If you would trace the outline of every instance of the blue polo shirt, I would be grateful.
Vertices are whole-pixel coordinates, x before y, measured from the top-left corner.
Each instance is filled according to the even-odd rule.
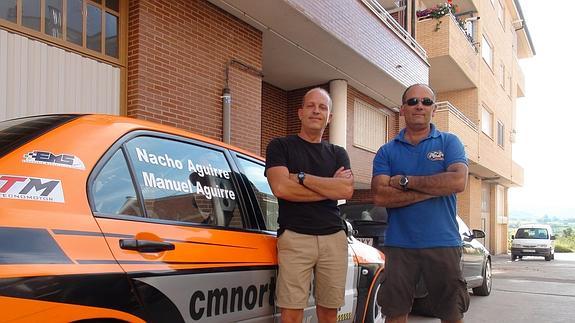
[[[385,238],[385,246],[411,248],[424,248],[460,246],[462,243],[456,219],[456,193],[448,195],[432,198],[403,207],[393,208],[388,208],[388,225]],[[397,175],[427,176],[443,172],[453,163],[468,163],[462,143],[456,136],[450,133],[438,131],[432,123],[429,135],[415,146],[406,141],[404,137],[405,128],[391,141],[381,147],[378,151],[373,162],[373,176],[382,175],[392,176]]]

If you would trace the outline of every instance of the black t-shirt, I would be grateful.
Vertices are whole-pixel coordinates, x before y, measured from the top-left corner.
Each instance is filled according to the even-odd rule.
[[[346,169],[350,169],[350,161],[347,153],[344,148],[324,141],[320,143],[310,143],[296,135],[291,135],[286,137],[273,139],[268,145],[266,155],[266,170],[272,167],[279,166],[286,166],[290,173],[304,172],[312,175],[324,177],[332,177],[336,170],[342,166]],[[280,234],[286,229],[303,234],[320,235],[332,234],[345,229],[345,225],[340,215],[337,201],[328,199],[315,202],[292,202],[278,198],[279,208],[279,214],[278,221],[279,225],[278,234]]]

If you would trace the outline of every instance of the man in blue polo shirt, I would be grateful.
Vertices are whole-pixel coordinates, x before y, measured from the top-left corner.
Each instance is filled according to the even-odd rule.
[[[469,304],[469,295],[460,265],[462,250],[456,215],[456,194],[465,190],[468,173],[467,161],[463,145],[455,135],[438,131],[431,121],[436,108],[434,91],[426,84],[416,84],[407,88],[403,95],[400,113],[405,119],[405,125],[396,138],[380,148],[373,161],[372,190],[374,194],[374,204],[387,208],[389,217],[385,240],[386,267],[384,273],[384,280],[378,296],[378,300],[386,317],[386,322],[406,322],[412,305],[416,284],[420,277],[424,279],[435,314],[443,322],[461,322]]]

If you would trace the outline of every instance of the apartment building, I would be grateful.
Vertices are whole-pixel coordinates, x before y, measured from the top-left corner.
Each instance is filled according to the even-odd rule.
[[[445,5],[446,1],[417,0],[416,22],[410,31],[414,33],[418,42],[426,49],[430,64],[430,85],[436,89],[439,103],[435,121],[440,129],[456,133],[464,143],[470,165],[470,174],[466,191],[459,196],[458,207],[460,215],[470,227],[483,229],[487,235],[484,243],[491,252],[497,254],[507,252],[508,188],[523,185],[523,168],[511,159],[516,130],[516,98],[525,96],[525,80],[517,60],[536,55],[519,2],[515,0],[451,0],[456,9],[455,13],[436,18],[429,17],[423,10]]]
[[[298,132],[297,109],[305,92],[311,87],[322,86],[330,92],[334,101],[334,117],[326,134],[327,139],[348,149],[357,181],[358,199],[367,194],[371,178],[371,164],[375,151],[398,132],[398,108],[403,90],[412,83],[428,83],[429,67],[426,53],[410,34],[375,0],[269,0],[265,1],[233,0],[5,0],[0,3],[0,120],[21,116],[57,112],[96,112],[122,115],[159,122],[199,133],[218,140],[224,140],[258,154],[263,154],[270,138]]]
[[[522,184],[523,171],[511,158],[515,113],[515,97],[524,95],[524,79],[516,59],[532,56],[534,52],[519,6],[512,0],[454,0],[463,15],[463,32],[454,16],[447,15],[438,19],[417,19],[417,10],[434,7],[439,1],[423,0],[265,0],[2,0],[0,4],[0,120],[44,113],[75,112],[118,114],[167,124],[228,142],[258,154],[263,154],[270,138],[298,132],[299,127],[296,110],[304,93],[311,87],[322,86],[330,92],[334,101],[334,116],[325,138],[348,149],[356,181],[353,202],[370,202],[371,161],[378,147],[394,137],[402,125],[398,112],[402,91],[412,83],[430,83],[437,91],[441,103],[435,121],[440,129],[456,133],[463,139],[471,162],[469,188],[459,198],[459,214],[473,228],[484,228],[489,238],[486,242],[492,252],[505,252],[508,187]]]

